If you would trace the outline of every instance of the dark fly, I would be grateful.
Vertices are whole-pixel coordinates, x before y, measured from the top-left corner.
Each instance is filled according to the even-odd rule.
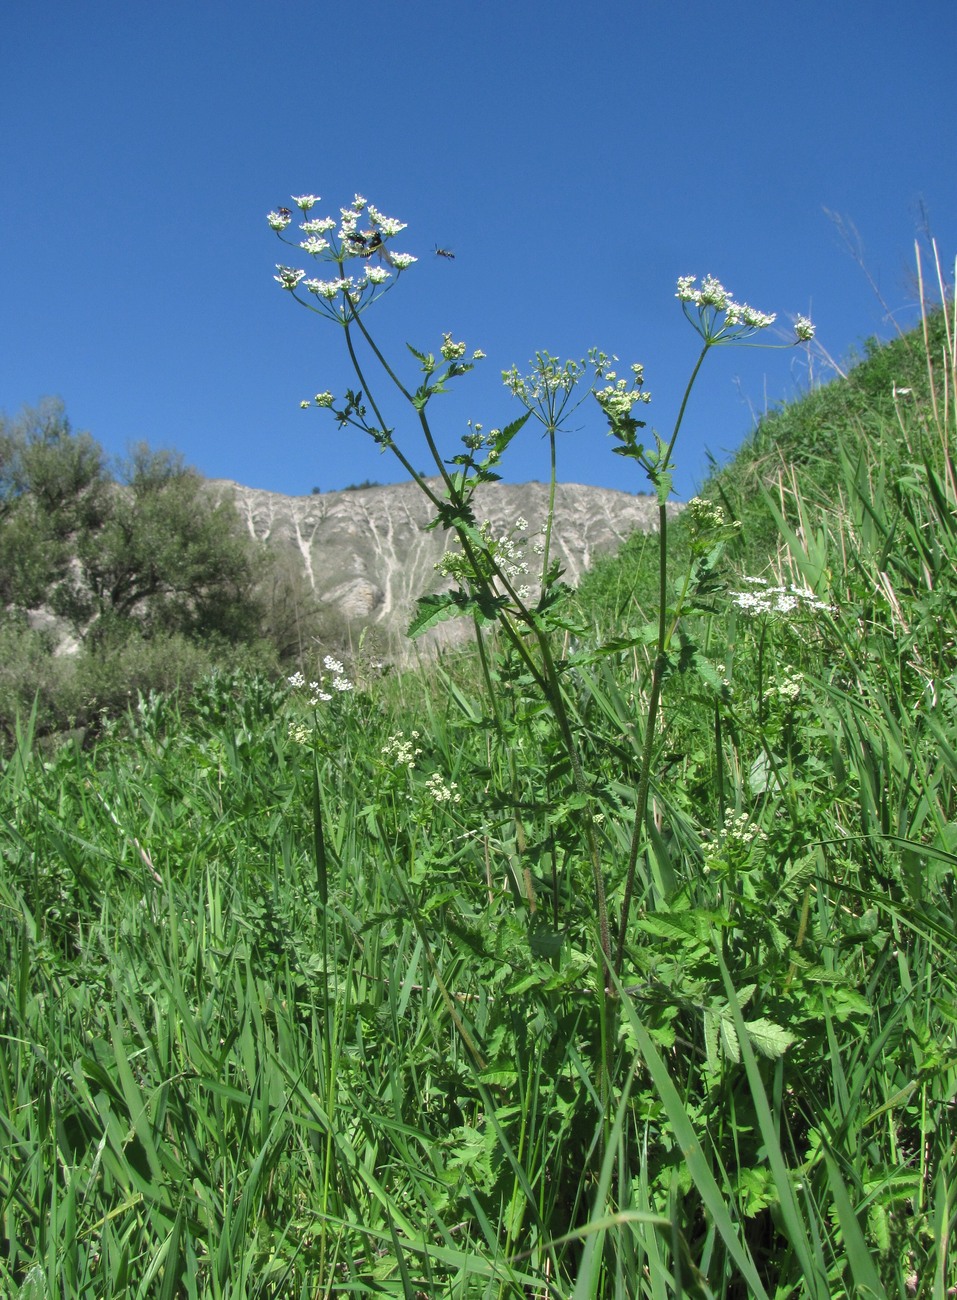
[[[384,243],[380,230],[375,230],[369,239],[367,245],[367,251],[369,255],[376,254],[390,266],[394,265],[391,257]]]

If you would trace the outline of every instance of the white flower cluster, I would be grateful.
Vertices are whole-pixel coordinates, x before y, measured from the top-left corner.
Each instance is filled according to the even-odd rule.
[[[522,376],[515,365],[502,373],[503,384],[528,408],[532,410],[556,395],[570,396],[579,381],[584,378],[590,364],[598,377],[613,377],[607,367],[618,358],[608,356],[593,348],[585,359],[561,361],[557,357],[542,351],[535,356],[535,367],[528,375]]]
[[[313,729],[300,722],[290,722],[287,731],[288,738],[294,743],[301,746],[305,746],[310,743],[311,738],[313,734]]]
[[[440,773],[434,773],[426,780],[426,790],[436,803],[447,803],[458,804],[461,800],[461,795],[455,782],[446,783]]]
[[[764,692],[762,697],[766,700],[781,700],[792,705],[801,694],[804,676],[801,672],[790,667],[785,667],[780,676],[772,678],[772,683]]]
[[[702,281],[700,288],[693,288],[697,276],[683,276],[678,279],[676,297],[683,303],[698,307],[700,312],[711,308],[715,312],[725,314],[725,325],[730,328],[742,325],[751,331],[768,327],[775,321],[776,315],[761,312],[743,303],[737,303],[731,298],[730,293],[715,277],[708,275]]]
[[[795,319],[794,324],[794,328],[797,339],[802,342],[809,342],[814,337],[815,331],[815,327],[809,318],[799,314]]]
[[[332,686],[335,691],[342,693],[349,692],[354,689],[354,684],[344,676],[344,664],[328,655],[323,660],[324,665],[329,672],[333,674]]]
[[[332,690],[342,693],[352,691],[355,685],[343,676],[344,668],[342,663],[327,655],[324,660],[325,668],[334,675],[331,684]],[[320,703],[330,701],[333,697],[324,687],[327,678],[324,673],[319,679],[308,682],[309,703],[312,708]],[[288,684],[295,690],[301,690],[307,686],[306,680],[302,672],[297,672],[287,678]]]
[[[752,821],[748,813],[733,813],[729,810],[724,819],[724,825],[720,834],[723,840],[732,840],[746,849],[755,840],[767,840],[767,837],[757,823]]]
[[[311,401],[307,399],[300,401],[300,409],[306,409],[310,407],[314,404],[320,408],[332,408],[335,400],[333,393],[329,391],[325,391],[315,395]]]
[[[686,503],[685,511],[696,531],[702,532],[723,527],[728,523],[727,517],[723,508],[708,500],[695,496]]]
[[[725,817],[723,825],[716,835],[705,856],[706,869],[710,870],[729,850],[739,853],[749,851],[756,841],[761,845],[769,839],[762,828],[752,821],[748,813],[744,812],[737,814],[730,809]]]
[[[501,432],[499,428],[492,428],[487,434],[483,432],[484,427],[482,423],[468,420],[469,433],[462,435],[461,441],[466,448],[473,452],[481,451],[485,447],[489,448],[487,459],[491,463],[498,459],[495,444]],[[481,355],[477,352],[473,352],[473,360]]]
[[[282,207],[267,214],[267,224],[284,242],[317,260],[332,264],[337,272],[330,278],[306,278],[306,271],[277,263],[274,279],[286,290],[295,293],[300,286],[314,296],[329,314],[342,321],[352,319],[355,313],[369,305],[385,288],[393,270],[399,272],[411,266],[417,259],[409,254],[393,252],[387,245],[392,238],[406,228],[404,223],[385,215],[359,194],[350,207],[340,209],[340,221],[331,216],[307,219],[299,225],[304,237],[296,244],[284,236],[293,219],[291,209]],[[291,199],[304,215],[319,201],[318,196],[304,195]],[[345,262],[359,258],[365,263],[361,277],[342,274]]]
[[[835,607],[819,599],[813,591],[793,585],[787,586],[772,586],[763,578],[747,577],[743,579],[757,590],[730,593],[733,603],[749,615],[770,614],[780,614],[785,615],[801,610],[817,612],[835,612]]]
[[[739,814],[729,811],[726,815],[719,839],[725,843],[730,841],[741,847],[749,847],[755,840],[762,841],[767,841],[768,837],[762,828],[752,821],[749,814],[745,812]]]
[[[444,360],[449,361],[456,361],[464,357],[467,350],[465,342],[455,342],[450,333],[443,333],[443,343],[440,350]]]
[[[496,560],[501,571],[510,582],[528,572],[529,567],[528,563],[522,556],[523,539],[515,542],[509,534],[503,534],[493,543]]]
[[[630,417],[632,409],[638,403],[648,404],[651,400],[651,393],[644,390],[643,366],[639,363],[634,363],[630,368],[632,372],[632,379],[618,377],[615,371],[608,371],[605,377],[611,382],[605,388],[595,391],[595,396],[602,409],[611,421],[615,422]]]
[[[766,328],[775,322],[776,314],[760,312],[745,303],[736,302],[725,287],[715,277],[708,275],[703,278],[700,287],[695,287],[696,276],[683,276],[678,278],[676,295],[690,320],[689,308],[697,308],[698,322],[691,321],[708,342],[733,342],[747,337],[757,330]],[[793,323],[797,342],[808,342],[814,337],[815,329],[809,318],[799,314]],[[724,319],[719,326],[716,319],[722,315]]]
[[[484,520],[478,531],[486,551],[507,581],[512,584],[530,570],[523,553],[527,538],[513,536],[514,532],[524,533],[528,528],[528,521],[519,516],[512,530],[495,537],[490,520]],[[469,561],[461,554],[449,551],[435,565],[435,570],[441,574],[459,581],[467,580],[471,575]],[[528,588],[524,586],[518,593],[524,601],[527,597]]]
[[[422,753],[422,749],[414,743],[420,738],[420,733],[416,730],[412,730],[407,740],[403,732],[398,732],[388,738],[387,742],[381,749],[381,754],[398,766],[403,766],[411,770],[415,767],[415,760]]]

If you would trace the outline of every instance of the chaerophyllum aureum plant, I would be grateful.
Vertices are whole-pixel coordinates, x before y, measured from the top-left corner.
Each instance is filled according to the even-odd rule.
[[[356,429],[394,456],[433,505],[433,524],[452,533],[455,543],[440,566],[452,589],[422,597],[409,632],[415,637],[449,616],[471,617],[494,722],[508,756],[517,845],[524,843],[515,759],[484,633],[492,625],[553,721],[571,788],[569,798],[592,874],[594,911],[608,990],[622,970],[638,857],[648,832],[649,793],[663,685],[676,660],[675,645],[681,645],[681,622],[726,542],[729,528],[705,521],[693,534],[690,569],[670,601],[667,582],[668,526],[675,448],[691,392],[706,357],[713,348],[749,343],[776,318],[737,301],[715,278],[680,277],[676,296],[702,343],[670,437],[645,436],[646,421],[638,417],[650,400],[640,363],[619,376],[615,359],[593,349],[584,359],[565,361],[540,351],[525,376],[514,367],[503,373],[504,385],[525,410],[503,429],[470,424],[457,454],[443,458],[432,422],[433,401],[485,357],[446,333],[434,351],[407,345],[418,367],[414,383],[382,352],[366,321],[368,311],[418,260],[395,245],[405,226],[359,195],[336,216],[314,216],[317,196],[302,195],[267,215],[268,224],[285,245],[311,261],[312,271],[278,263],[275,281],[302,306],[340,327],[357,382],[339,397],[325,390],[300,405],[328,410],[340,426]],[[615,453],[635,462],[651,482],[658,508],[659,599],[652,657],[627,864],[611,871],[601,855],[608,836],[598,836],[602,818],[570,704],[570,665],[555,649],[570,629],[560,567],[552,555],[558,434],[589,398],[596,401],[608,423]],[[508,446],[530,420],[543,426],[550,455],[550,491],[546,523],[532,551],[536,561],[533,575],[521,527],[501,536],[475,513],[475,492],[481,485],[496,481]],[[808,342],[814,334],[809,319],[797,317],[792,343]],[[537,900],[530,870],[524,873],[527,906],[534,913]],[[406,410],[402,432],[386,404],[389,397]],[[423,443],[436,473],[419,472]],[[613,910],[609,897],[611,880],[624,886]]]

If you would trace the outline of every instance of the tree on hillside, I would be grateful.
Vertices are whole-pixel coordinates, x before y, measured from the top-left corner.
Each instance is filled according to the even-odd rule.
[[[0,603],[9,608],[28,609],[41,605],[69,570],[73,541],[79,533],[98,529],[104,521],[109,505],[110,480],[102,450],[89,434],[73,435],[61,402],[48,400],[35,409],[26,409],[12,422],[0,416]]]
[[[60,402],[48,402],[11,420],[0,420],[0,600],[8,610],[29,611],[43,604],[69,620],[79,637],[92,648],[131,635],[179,634],[196,641],[247,642],[258,636],[259,612],[254,593],[258,562],[229,502],[215,502],[204,490],[202,479],[175,454],[138,445],[118,468],[119,479],[108,469],[103,451],[89,433],[74,434]]]

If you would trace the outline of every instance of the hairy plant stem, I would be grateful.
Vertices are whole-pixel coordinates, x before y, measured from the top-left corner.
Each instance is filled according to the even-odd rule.
[[[518,776],[513,745],[509,745],[504,723],[492,679],[481,626],[477,618],[473,615],[475,638],[483,677],[495,727],[507,758],[512,801],[512,813],[515,832],[517,853],[521,864],[526,896],[530,911],[533,915],[537,909],[537,901],[531,872],[525,860],[526,838],[524,825],[521,818]]]
[[[564,701],[559,674],[546,633],[520,596],[493,556],[487,557],[494,579],[500,583],[515,606],[521,621],[535,639],[541,663],[539,667],[512,621],[504,611],[498,617],[499,625],[542,693],[557,723],[563,746],[568,756],[576,793],[589,798],[589,789]],[[388,376],[402,396],[415,407],[430,453],[438,468],[453,506],[465,512],[470,507],[467,498],[448,472],[433,436],[424,407],[417,403],[390,366],[359,316],[354,311],[345,328],[350,358],[382,430],[386,427],[360,367],[351,338],[349,324],[355,323]],[[604,880],[591,809],[586,802],[583,828],[594,881],[596,910],[602,954],[608,963],[611,959],[611,942]],[[453,527],[476,582],[487,596],[495,594],[479,563],[473,541],[466,528],[453,522]],[[437,508],[441,508],[441,501],[390,438],[388,445],[410,475]],[[555,426],[553,421],[548,427],[551,451],[551,478],[548,526],[549,536],[554,509],[555,483]]]
[[[542,563],[542,579],[543,583],[549,567],[550,551],[554,514],[556,487],[556,442],[555,437],[556,429],[554,425],[550,424],[547,429],[549,440],[550,462],[549,498]]]
[[[673,613],[669,628],[667,597],[667,494],[663,489],[662,478],[670,469],[672,455],[691,392],[711,343],[706,340],[687,385],[669,444],[655,466],[646,468],[658,496],[658,631],[647,710],[636,803],[619,925],[614,968],[616,977],[621,975],[629,916],[633,895],[638,856],[643,835],[647,832],[647,813],[655,735],[663,682],[668,664],[668,648],[678,624],[687,590],[686,586]]]

